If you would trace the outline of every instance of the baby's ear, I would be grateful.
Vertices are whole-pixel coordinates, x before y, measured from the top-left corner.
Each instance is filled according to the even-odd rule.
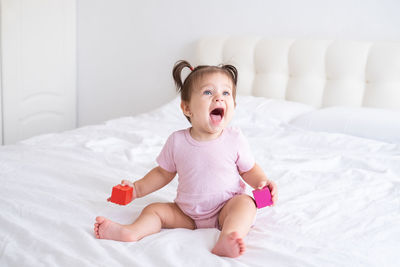
[[[182,112],[183,112],[185,116],[190,117],[191,117],[192,114],[190,110],[189,103],[185,101],[181,101],[181,106]]]

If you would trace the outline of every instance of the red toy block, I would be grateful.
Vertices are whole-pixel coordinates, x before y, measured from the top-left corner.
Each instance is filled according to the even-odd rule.
[[[255,190],[252,191],[256,204],[257,208],[261,208],[272,205],[273,204],[269,188],[267,186],[261,189]]]
[[[132,200],[133,190],[133,188],[127,185],[117,185],[113,187],[111,197],[106,200],[109,201],[110,201],[116,204],[123,205],[129,204]]]

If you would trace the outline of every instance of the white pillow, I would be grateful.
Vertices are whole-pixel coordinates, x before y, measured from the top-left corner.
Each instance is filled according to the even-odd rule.
[[[261,121],[265,119],[271,119],[276,120],[280,122],[288,122],[301,115],[309,112],[315,110],[315,108],[311,106],[301,103],[288,101],[280,99],[271,99],[263,97],[245,96],[239,95],[236,99],[237,107],[235,116],[239,117],[243,116],[247,118],[252,117],[258,121]]]
[[[400,111],[387,110],[371,108],[358,108],[336,107],[331,107],[314,111],[300,116],[291,121],[290,124],[294,125],[301,128],[310,130],[346,134],[393,143],[400,143]]]

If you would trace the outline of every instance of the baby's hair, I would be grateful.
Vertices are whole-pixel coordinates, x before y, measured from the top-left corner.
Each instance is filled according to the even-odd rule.
[[[204,65],[200,65],[194,68],[192,67],[190,63],[184,60],[179,60],[181,61],[176,62],[173,69],[173,76],[176,86],[177,91],[181,94],[181,100],[189,102],[191,95],[191,91],[196,82],[197,82],[203,77],[208,74],[217,73],[222,73],[227,75],[231,80],[233,85],[232,92],[233,99],[235,100],[236,94],[236,89],[238,74],[237,69],[232,65],[220,65],[216,66]],[[183,82],[181,76],[182,70],[187,67],[192,70]]]

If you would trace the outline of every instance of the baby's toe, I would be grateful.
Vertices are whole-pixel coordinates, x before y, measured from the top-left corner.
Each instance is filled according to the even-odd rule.
[[[97,216],[99,217],[96,217],[96,222],[99,226],[101,224],[105,221],[105,217],[101,216]]]
[[[237,240],[238,242],[240,253],[241,254],[243,254],[244,253],[246,249],[245,244],[243,240],[243,238],[242,240],[241,238]]]

